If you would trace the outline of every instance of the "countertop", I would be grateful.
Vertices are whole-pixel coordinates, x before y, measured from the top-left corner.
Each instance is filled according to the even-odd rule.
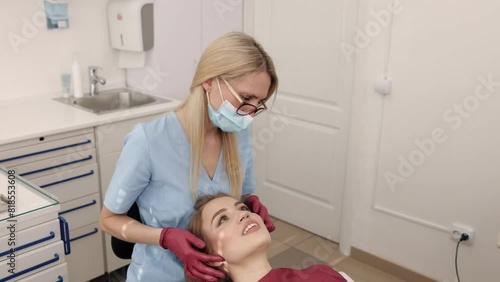
[[[11,200],[10,207],[15,209],[12,213],[5,211],[0,212],[0,222],[19,216],[23,216],[29,213],[45,214],[45,211],[38,211],[41,209],[59,205],[56,197],[49,193],[40,189],[40,188],[32,186],[32,184],[28,183],[16,176],[15,181],[15,189],[8,189],[7,185],[0,185],[0,193],[6,197],[15,197],[8,200]],[[0,169],[0,179],[1,183],[8,183],[9,175],[6,170]],[[60,206],[58,206],[48,210],[59,210]],[[2,236],[7,231],[3,229],[0,233]],[[1,250],[3,251],[4,247],[2,243]],[[11,217],[11,213],[15,215],[15,217]],[[21,201],[18,199],[24,199]],[[32,217],[33,215],[27,216]]]
[[[167,98],[173,102],[143,106],[119,112],[97,115],[53,100],[53,97],[45,98],[33,98],[4,101],[0,102],[0,145],[38,137],[91,127],[139,117],[157,114],[174,110],[180,103],[180,101]]]

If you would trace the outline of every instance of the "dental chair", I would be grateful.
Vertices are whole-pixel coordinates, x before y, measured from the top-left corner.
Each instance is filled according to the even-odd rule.
[[[132,254],[135,243],[127,242],[112,236],[111,240],[112,250],[116,256],[122,259],[131,259]],[[127,213],[128,216],[142,223],[142,222],[137,204],[134,202],[130,209]],[[341,271],[339,273],[349,282],[354,282],[354,280],[345,273]],[[499,244],[500,242],[500,234],[499,236]]]
[[[345,273],[341,271],[338,272],[344,277],[345,280],[346,278],[347,282],[354,282],[354,280]]]
[[[111,240],[111,244],[113,252],[116,256],[122,259],[131,259],[132,254],[135,243],[133,243],[127,242],[112,236]],[[127,213],[128,216],[142,223],[142,222],[137,204],[134,202],[130,209]]]

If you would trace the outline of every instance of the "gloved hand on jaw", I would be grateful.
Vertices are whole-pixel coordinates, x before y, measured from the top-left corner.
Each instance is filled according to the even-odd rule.
[[[171,251],[182,261],[186,276],[192,279],[207,281],[217,281],[217,277],[224,278],[224,273],[208,266],[204,263],[223,262],[224,258],[199,252],[193,248],[193,245],[201,249],[207,245],[203,241],[188,231],[180,228],[163,228],[160,236],[159,245]]]
[[[260,202],[259,198],[255,195],[250,195],[244,198],[244,204],[253,212],[258,214],[263,220],[266,227],[269,232],[273,232],[275,230],[275,226],[272,222],[269,216],[267,208]]]

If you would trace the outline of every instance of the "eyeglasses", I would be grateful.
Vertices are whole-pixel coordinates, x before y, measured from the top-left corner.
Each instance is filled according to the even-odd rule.
[[[253,114],[254,116],[259,114],[266,110],[267,110],[267,106],[262,102],[260,102],[256,105],[251,104],[244,101],[243,101],[241,97],[232,87],[225,79],[221,78],[227,86],[230,91],[233,95],[241,104],[237,109],[237,114],[242,116],[249,115]]]

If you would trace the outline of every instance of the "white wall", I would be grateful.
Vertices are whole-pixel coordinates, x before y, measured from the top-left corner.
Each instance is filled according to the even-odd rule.
[[[356,65],[355,91],[353,98],[350,157],[348,164],[348,183],[346,189],[346,200],[351,201],[346,212],[353,220],[343,225],[343,242],[371,253],[440,281],[454,281],[454,258],[456,243],[450,239],[449,230],[455,221],[471,226],[475,229],[475,238],[471,245],[461,245],[459,260],[462,281],[498,281],[500,274],[500,250],[496,246],[497,235],[500,230],[500,208],[498,204],[500,197],[500,133],[498,129],[500,122],[500,83],[491,86],[491,96],[478,78],[491,76],[493,81],[500,82],[500,41],[497,36],[500,19],[497,14],[500,9],[500,2],[483,0],[472,3],[452,1],[396,1],[399,5],[393,23],[392,42],[390,38],[390,26],[377,25],[374,14],[387,9],[388,0],[359,1],[358,27],[363,30],[368,26],[373,28],[366,41],[358,40],[358,54],[348,56]],[[383,74],[387,66],[394,85],[392,94],[384,98],[373,90],[373,82]],[[399,172],[398,168],[404,166],[402,159],[412,158],[412,168]],[[426,151],[416,144],[432,137],[434,131],[434,148],[428,139]],[[391,173],[400,178],[392,184],[385,177]],[[465,102],[465,111],[461,114],[456,109]],[[476,89],[480,89],[481,99],[474,97]]]
[[[225,0],[209,1],[189,1],[167,0],[155,1],[155,47],[146,53],[146,63],[144,68],[128,69],[126,76],[124,70],[118,68],[118,52],[110,47],[109,43],[106,13],[107,1],[97,0],[69,0],[70,29],[47,30],[42,0],[0,0],[0,17],[2,21],[0,28],[0,61],[3,66],[0,70],[0,79],[1,83],[0,100],[5,100],[23,97],[37,97],[58,96],[61,92],[60,74],[69,71],[76,53],[82,69],[84,92],[88,92],[88,80],[87,67],[95,64],[103,68],[99,73],[108,81],[101,89],[121,87],[127,82],[129,86],[166,97],[183,99],[188,92],[197,61],[202,51],[212,40],[228,31],[242,30],[242,2]]]
[[[188,94],[197,63],[204,48],[211,42],[225,32],[237,30],[242,30],[242,1],[219,0],[211,1],[193,0],[189,1],[169,0],[155,1],[155,47],[147,53],[147,60],[145,68],[127,70],[127,82],[129,86],[166,97],[182,100]]]
[[[148,60],[145,67],[141,69],[127,69],[127,82],[129,86],[164,96],[178,99],[184,96],[188,92],[190,79],[192,78],[193,70],[193,59],[199,57],[200,49],[200,41],[201,9],[200,0],[192,1],[163,0],[155,2],[155,34],[155,43],[154,47],[148,54]]]
[[[0,43],[0,78],[1,84],[0,99],[7,99],[31,96],[48,96],[61,95],[60,73],[70,70],[74,54],[78,53],[79,59],[82,69],[84,91],[88,93],[88,78],[87,69],[89,65],[98,65],[104,69],[99,73],[107,79],[107,87],[124,85],[125,76],[123,70],[117,69],[117,53],[110,48],[109,44],[106,13],[106,7],[107,1],[97,0],[69,0],[69,29],[47,30],[45,20],[42,0],[2,0],[0,4],[0,16],[1,20],[0,31],[1,38]],[[19,44],[12,44],[9,38],[15,34],[22,38]]]

